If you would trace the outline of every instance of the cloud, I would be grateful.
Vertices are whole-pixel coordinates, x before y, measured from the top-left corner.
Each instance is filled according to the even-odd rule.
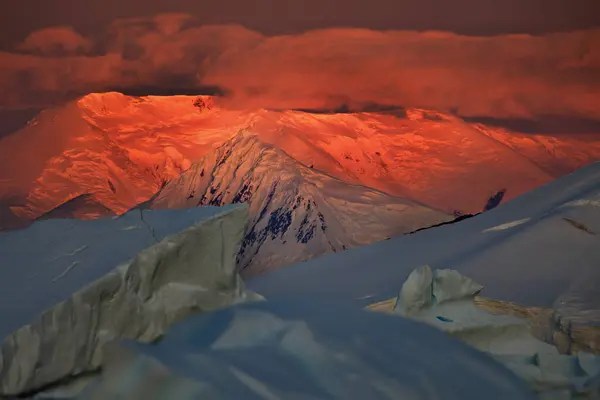
[[[92,42],[69,27],[53,27],[31,32],[18,47],[21,50],[27,52],[44,56],[60,56],[82,54],[88,51],[92,47]]]
[[[224,100],[231,106],[285,108],[337,108],[344,104],[352,108],[365,104],[389,104],[454,111],[462,115],[501,118],[534,118],[547,115],[600,119],[600,29],[534,36],[528,35],[510,35],[487,37],[464,36],[444,32],[376,31],[361,29],[331,29],[310,31],[300,35],[266,36],[237,25],[197,26],[192,18],[184,14],[168,14],[150,18],[139,18],[115,21],[102,38],[88,39],[63,28],[33,32],[19,48],[22,53],[0,53],[0,90],[7,95],[0,99],[0,107],[10,108],[52,105],[78,93],[114,89],[138,91],[140,87],[151,87],[163,92],[172,92],[174,88],[188,91],[201,90],[207,86],[222,88],[228,94]],[[59,55],[55,53],[58,42],[64,51]]]

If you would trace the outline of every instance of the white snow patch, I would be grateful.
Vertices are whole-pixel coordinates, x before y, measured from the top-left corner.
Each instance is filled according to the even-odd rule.
[[[483,230],[482,233],[490,232],[495,231],[500,231],[509,229],[520,225],[530,220],[530,218],[526,218],[514,221],[513,221],[499,225]]]

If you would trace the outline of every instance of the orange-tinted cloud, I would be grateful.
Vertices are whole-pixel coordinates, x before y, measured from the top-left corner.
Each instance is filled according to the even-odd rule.
[[[35,54],[50,56],[72,55],[81,54],[89,51],[92,46],[92,42],[69,27],[54,27],[35,31],[28,35],[22,43],[17,47],[21,50]]]
[[[374,31],[359,29],[333,29],[313,31],[298,35],[268,37],[239,26],[195,26],[191,18],[180,13],[149,18],[140,18],[116,21],[104,37],[94,40],[93,52],[75,53],[73,49],[93,47],[73,44],[90,42],[87,38],[68,40],[65,33],[62,44],[73,54],[51,57],[48,51],[39,56],[40,49],[46,49],[61,35],[39,32],[31,34],[20,49],[31,49],[30,54],[0,53],[0,91],[7,93],[0,101],[0,107],[21,107],[54,102],[77,93],[143,86],[168,89],[175,87],[194,89],[208,84],[228,89],[230,105],[282,108],[332,108],[343,104],[378,103],[452,110],[466,116],[515,117],[533,117],[549,114],[600,119],[600,29],[540,36],[518,35],[487,37],[472,37],[440,32]]]

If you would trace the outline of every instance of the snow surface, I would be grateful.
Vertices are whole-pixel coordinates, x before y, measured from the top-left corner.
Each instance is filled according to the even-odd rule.
[[[600,323],[600,209],[597,205],[600,198],[600,163],[596,163],[530,192],[492,210],[454,224],[450,224],[312,260],[256,277],[248,281],[248,287],[270,299],[300,296],[353,302],[361,306],[395,296],[399,286],[414,268],[427,264],[435,268],[454,269],[484,285],[486,296],[532,306],[555,307],[563,314],[581,323]]]
[[[209,398],[238,399],[359,399],[456,400],[485,398],[491,400],[522,400],[535,398],[523,382],[489,357],[431,327],[405,319],[336,305],[305,301],[290,301],[249,303],[190,318],[174,326],[160,343],[153,345],[125,342],[109,348],[101,382],[89,387],[82,400],[115,398],[140,399],[186,399]]]
[[[44,311],[71,296],[73,292],[102,277],[119,265],[131,259],[142,250],[170,235],[181,231],[197,222],[223,212],[225,208],[213,207],[204,207],[185,210],[163,210],[151,211],[135,210],[119,217],[85,221],[64,219],[38,221],[26,229],[0,233],[0,292],[3,300],[0,304],[0,339],[27,324]]]
[[[549,321],[545,329],[538,318],[533,329],[532,321],[511,315],[493,314],[488,312],[476,305],[476,298],[482,289],[481,285],[453,270],[438,269],[433,271],[427,266],[421,266],[412,272],[402,286],[393,309],[394,313],[428,324],[492,356],[510,369],[527,382],[544,399],[566,399],[579,398],[596,399],[600,393],[600,356],[580,351],[576,354],[560,354],[557,343],[553,340],[548,343],[541,340],[554,337],[556,326]]]

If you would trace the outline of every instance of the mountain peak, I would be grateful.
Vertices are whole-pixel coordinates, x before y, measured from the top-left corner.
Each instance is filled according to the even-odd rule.
[[[185,208],[210,205],[215,206],[243,202],[249,204],[251,217],[238,259],[240,268],[249,268],[245,273],[254,274],[263,269],[277,267],[296,261],[305,260],[314,256],[341,250],[410,231],[414,228],[447,220],[450,216],[402,198],[394,197],[363,186],[348,184],[299,162],[283,151],[262,141],[258,135],[247,129],[243,129],[196,163],[179,177],[167,183],[150,203],[144,206],[151,208]]]
[[[272,152],[281,156],[287,156],[284,152],[262,140],[259,134],[246,127],[241,129],[234,135],[220,146],[216,151],[227,149],[234,151],[245,149],[255,146],[261,150],[259,151],[267,151]]]

